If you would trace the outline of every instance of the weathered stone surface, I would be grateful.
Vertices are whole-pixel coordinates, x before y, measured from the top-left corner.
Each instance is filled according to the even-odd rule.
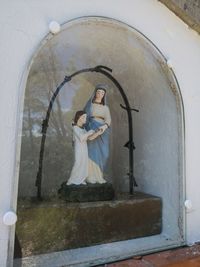
[[[69,202],[84,202],[97,201],[101,201],[112,200],[114,197],[114,190],[112,186],[113,185],[109,183],[101,184],[97,184],[77,185],[67,185],[64,182],[59,190],[60,197],[65,200]]]
[[[164,4],[173,12],[179,17],[187,24],[193,29],[200,33],[200,1],[198,0],[158,0]]]
[[[67,203],[61,200],[53,201],[44,201],[40,203],[28,203],[23,201],[18,206],[18,214],[19,220],[17,224],[16,232],[22,251],[23,258],[25,256],[75,248],[83,247],[112,242],[159,234],[162,228],[162,203],[160,198],[142,193],[135,193],[134,196],[122,195],[118,199],[111,201],[105,201],[81,203]]]

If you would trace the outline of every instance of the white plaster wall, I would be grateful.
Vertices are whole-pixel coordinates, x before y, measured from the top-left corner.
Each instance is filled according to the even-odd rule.
[[[26,79],[29,63],[33,55],[48,32],[48,25],[51,20],[56,20],[61,24],[78,17],[92,15],[105,16],[120,20],[132,26],[143,33],[147,37],[159,48],[164,55],[172,60],[173,67],[180,86],[185,108],[186,146],[186,198],[191,199],[193,206],[193,210],[186,214],[186,237],[187,243],[192,243],[200,240],[200,233],[199,229],[200,221],[200,211],[199,188],[200,184],[199,171],[200,125],[197,118],[200,113],[200,77],[199,73],[200,65],[200,37],[192,30],[188,29],[188,27],[164,6],[155,0],[78,0],[74,1],[70,0],[61,0],[57,1],[49,0],[31,0],[27,1],[23,0],[14,1],[10,0],[1,0],[0,19],[1,30],[0,45],[0,86],[1,90],[0,105],[0,224],[0,266],[6,266],[7,256],[7,251],[10,228],[3,225],[2,217],[5,212],[10,209],[15,209],[16,203],[16,191],[12,191],[17,182],[15,173],[16,171],[16,151],[17,135],[20,124],[19,109],[23,102],[23,91],[25,87],[24,79]]]

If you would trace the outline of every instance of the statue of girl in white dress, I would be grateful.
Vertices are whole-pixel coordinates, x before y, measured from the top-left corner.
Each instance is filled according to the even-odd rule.
[[[85,110],[87,114],[86,131],[101,129],[100,134],[96,138],[92,140],[88,140],[88,154],[89,158],[88,163],[89,168],[88,172],[88,176],[86,181],[90,183],[106,183],[106,181],[103,176],[103,175],[108,158],[109,154],[109,128],[111,123],[111,119],[109,107],[106,104],[106,92],[107,86],[99,83],[96,87],[94,92],[92,96],[88,101],[86,105],[84,110]]]
[[[85,111],[77,111],[74,118],[73,129],[74,153],[75,151],[75,160],[71,173],[70,177],[67,183],[67,185],[73,184],[78,185],[82,184],[86,184],[86,179],[88,176],[88,154],[87,141],[88,139],[92,140],[99,136],[102,131],[101,129],[93,130],[86,131],[83,127],[86,122],[87,115]]]

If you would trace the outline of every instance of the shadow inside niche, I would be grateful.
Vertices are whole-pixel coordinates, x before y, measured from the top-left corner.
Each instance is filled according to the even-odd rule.
[[[21,262],[22,255],[22,251],[18,237],[16,233],[15,234],[14,252],[14,260],[13,267],[21,267],[22,265],[22,260]]]

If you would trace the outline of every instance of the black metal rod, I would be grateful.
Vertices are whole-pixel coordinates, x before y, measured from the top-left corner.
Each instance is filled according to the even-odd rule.
[[[42,173],[43,165],[44,151],[46,138],[46,134],[48,126],[48,124],[51,112],[55,100],[60,91],[66,83],[70,81],[73,77],[82,73],[89,72],[97,72],[101,73],[110,79],[116,86],[118,88],[123,99],[126,107],[123,107],[126,109],[128,117],[129,127],[129,188],[130,194],[133,194],[133,185],[137,186],[133,173],[133,159],[134,161],[133,152],[134,145],[133,142],[133,133],[132,118],[131,109],[129,103],[129,102],[123,89],[119,83],[109,72],[112,72],[112,69],[102,65],[100,65],[93,68],[88,68],[77,71],[71,75],[69,76],[65,76],[63,82],[59,85],[51,98],[49,105],[47,110],[45,119],[43,120],[42,129],[42,136],[40,150],[39,161],[39,165],[35,184],[37,187],[37,198],[41,200],[42,198],[41,194],[42,180]]]
[[[131,111],[139,112],[139,110],[134,108],[131,108]],[[127,109],[128,108],[124,107],[121,103],[120,105],[123,109]]]
[[[47,110],[45,119],[43,120],[42,127],[42,136],[40,150],[39,161],[39,165],[36,180],[35,184],[37,187],[38,188],[37,193],[37,198],[40,199],[41,199],[41,190],[42,176],[43,162],[44,154],[44,150],[46,138],[46,134],[51,111],[53,107],[53,104],[59,92],[64,85],[64,84],[69,80],[65,78],[63,82],[58,86],[51,99]]]

